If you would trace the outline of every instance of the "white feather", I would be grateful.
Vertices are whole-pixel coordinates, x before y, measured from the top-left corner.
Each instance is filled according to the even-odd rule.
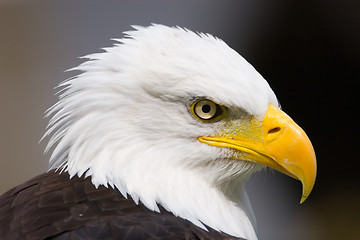
[[[196,97],[206,97],[231,108],[239,109],[259,118],[263,117],[269,104],[277,105],[276,97],[267,83],[255,69],[238,54],[219,39],[207,34],[197,33],[177,27],[172,28],[161,25],[153,25],[149,27],[134,26],[136,30],[125,33],[125,39],[116,39],[117,43],[113,48],[106,48],[104,52],[86,56],[90,60],[73,69],[83,71],[80,75],[63,82],[59,102],[46,113],[52,116],[45,136],[52,135],[45,151],[55,146],[50,161],[51,168],[60,168],[69,172],[70,176],[81,175],[91,176],[94,185],[115,186],[126,198],[128,193],[135,202],[141,201],[145,206],[154,211],[159,211],[157,203],[181,218],[187,219],[196,225],[205,229],[205,225],[234,236],[252,239],[257,239],[253,225],[255,222],[249,202],[244,189],[245,182],[253,172],[260,169],[259,165],[243,161],[235,161],[228,159],[228,151],[198,142],[197,137],[212,134],[222,127],[221,121],[210,124],[196,120],[189,111],[189,106]]]

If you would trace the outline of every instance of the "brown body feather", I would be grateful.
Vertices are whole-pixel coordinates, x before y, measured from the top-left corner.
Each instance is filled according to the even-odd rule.
[[[188,221],[177,217],[160,207],[161,213],[151,212],[140,203],[136,205],[132,199],[125,199],[118,190],[101,186],[97,188],[92,184],[90,178],[80,178],[76,176],[71,179],[67,173],[60,174],[53,171],[48,173],[42,174],[8,191],[0,197],[0,239],[20,239],[24,240],[55,239],[125,239],[157,239],[162,240],[169,239],[237,239],[213,230],[206,231],[197,227]]]

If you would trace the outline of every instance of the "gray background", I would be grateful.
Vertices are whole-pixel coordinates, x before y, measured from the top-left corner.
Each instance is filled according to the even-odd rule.
[[[46,142],[38,143],[45,129],[47,122],[42,113],[56,102],[54,86],[73,74],[63,71],[81,63],[79,56],[101,51],[101,47],[111,46],[110,38],[121,38],[123,31],[129,30],[131,24],[146,25],[153,23],[182,26],[197,31],[208,32],[220,37],[252,63],[269,82],[276,93],[284,110],[307,132],[313,143],[317,154],[319,171],[316,185],[308,200],[299,206],[301,187],[299,182],[272,171],[265,171],[253,177],[247,185],[258,222],[260,239],[353,239],[360,234],[360,195],[358,175],[357,135],[360,131],[355,115],[358,104],[359,31],[360,27],[358,1],[305,1],[269,0],[215,1],[211,0],[177,1],[134,0],[130,1],[38,0],[0,0],[0,193],[47,170],[48,155],[42,155]]]

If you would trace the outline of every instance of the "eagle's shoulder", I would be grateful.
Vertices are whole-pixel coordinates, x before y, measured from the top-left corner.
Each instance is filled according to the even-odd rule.
[[[90,178],[79,177],[75,176],[71,180],[67,173],[59,173],[51,171],[34,178],[4,193],[0,198],[0,239],[120,239],[233,239],[211,229],[207,232],[182,219],[177,217],[160,207],[160,213],[153,212],[144,207],[140,202],[137,206],[131,199],[124,198],[117,189],[107,188],[103,186],[96,188],[91,182]]]

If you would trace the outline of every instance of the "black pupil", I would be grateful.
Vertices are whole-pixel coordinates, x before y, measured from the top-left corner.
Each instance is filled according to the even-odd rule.
[[[210,111],[210,106],[209,105],[206,105],[202,106],[202,111],[205,113],[209,113]]]

